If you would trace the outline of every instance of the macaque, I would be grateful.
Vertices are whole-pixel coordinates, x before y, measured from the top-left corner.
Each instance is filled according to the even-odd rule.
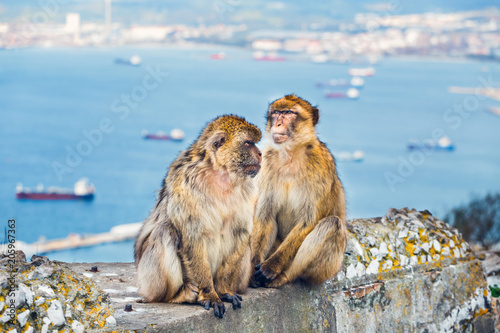
[[[270,142],[263,150],[262,169],[257,177],[259,197],[257,202],[252,239],[252,261],[255,271],[249,285],[253,287],[261,286],[277,288],[289,282],[299,279],[311,284],[318,284],[333,277],[340,269],[343,263],[346,240],[346,215],[344,189],[337,175],[335,160],[327,147],[317,137],[315,130],[319,117],[318,109],[305,100],[293,95],[288,95],[271,103],[268,110],[266,131]]]
[[[260,130],[240,117],[232,115],[223,115],[208,123],[195,142],[172,163],[164,180],[156,204],[143,225],[136,240],[134,253],[137,270],[139,292],[147,302],[194,303],[204,306],[208,310],[212,306],[216,317],[223,318],[225,311],[223,301],[232,303],[234,309],[241,307],[241,293],[245,292],[251,273],[251,256],[250,239],[257,194],[254,178],[260,170],[261,153],[255,144],[262,138]]]

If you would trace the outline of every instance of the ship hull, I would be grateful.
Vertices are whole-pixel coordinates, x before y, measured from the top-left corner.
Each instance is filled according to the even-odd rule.
[[[92,193],[84,195],[77,195],[69,193],[65,194],[59,193],[27,193],[21,192],[16,194],[16,199],[41,200],[91,200],[94,198],[94,194]]]

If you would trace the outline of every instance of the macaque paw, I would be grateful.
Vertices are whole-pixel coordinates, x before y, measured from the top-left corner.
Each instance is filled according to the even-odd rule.
[[[223,302],[227,302],[232,303],[233,309],[241,308],[241,304],[242,298],[241,296],[237,294],[233,294],[225,293],[226,294],[222,294],[221,297],[220,297]]]
[[[259,281],[256,280],[254,276],[255,275],[252,275],[249,281],[249,287],[253,288],[257,288],[262,287],[265,285]]]
[[[266,285],[266,287],[271,288],[278,288],[289,282],[289,281],[285,274],[283,273],[282,273],[278,275],[273,281]]]
[[[207,310],[209,310],[211,306],[212,307],[214,308],[214,316],[222,319],[225,312],[225,308],[224,304],[217,295],[217,294],[214,293],[214,295],[209,294],[207,295],[200,295],[197,302]]]
[[[257,265],[255,267],[256,272],[254,273],[254,277],[256,281],[261,283],[267,286],[270,283],[277,277],[279,273],[275,271],[268,267],[270,265],[267,265],[265,261],[263,264]]]

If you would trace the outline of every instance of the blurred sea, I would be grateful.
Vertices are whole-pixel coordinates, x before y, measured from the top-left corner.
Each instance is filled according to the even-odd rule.
[[[287,62],[278,63],[253,61],[250,51],[226,49],[226,60],[209,60],[210,54],[222,50],[159,48],[42,49],[4,50],[0,52],[0,210],[5,227],[9,217],[17,220],[17,240],[32,243],[42,236],[48,239],[61,238],[73,233],[90,234],[108,231],[114,225],[143,221],[155,202],[155,196],[168,167],[178,153],[192,142],[206,122],[220,114],[232,113],[244,116],[263,130],[267,105],[273,100],[292,92],[320,106],[319,138],[334,152],[361,150],[366,154],[364,162],[338,162],[338,169],[348,197],[349,218],[381,216],[391,207],[427,209],[440,218],[453,206],[467,201],[471,195],[500,190],[500,118],[484,111],[487,106],[500,106],[493,100],[449,93],[448,86],[481,87],[483,81],[500,87],[500,64],[458,61],[383,60],[375,66],[377,75],[365,79],[359,100],[327,99],[323,97],[324,90],[315,87],[315,82],[348,77],[347,72],[352,65]],[[88,177],[96,188],[96,198],[90,202],[60,201],[19,201],[15,199],[16,183],[34,188],[39,182],[49,186],[71,187],[80,177]],[[132,241],[50,254],[51,259],[71,261],[132,261]],[[53,168],[54,161],[65,165],[69,148],[75,150],[85,137],[83,133],[97,128],[104,118],[114,130],[103,134],[102,142],[91,146],[91,152],[59,179]],[[410,139],[430,139],[437,128],[456,143],[456,151],[413,155],[405,150]],[[172,128],[181,128],[186,134],[185,142],[149,141],[141,139],[141,130],[169,132]],[[144,62],[138,67],[113,64],[115,58],[127,58],[139,54]],[[144,90],[144,80],[150,71],[169,72],[154,89],[154,80],[146,81],[149,90]],[[132,93],[137,97],[127,105],[119,99]],[[389,172],[395,181],[391,187],[386,178]]]

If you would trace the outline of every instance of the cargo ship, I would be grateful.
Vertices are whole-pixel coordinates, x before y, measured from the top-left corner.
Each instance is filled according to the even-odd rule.
[[[221,53],[214,53],[210,55],[210,59],[215,60],[222,60],[226,59],[226,54],[223,52],[219,52]]]
[[[122,58],[116,58],[115,61],[116,64],[124,65],[139,66],[142,62],[142,58],[136,54],[128,59]]]
[[[354,77],[350,80],[342,79],[332,79],[328,81],[322,82],[318,82],[316,83],[316,87],[320,88],[337,87],[349,87],[349,86],[353,87],[360,88],[364,86],[364,81],[365,80],[360,77]]]
[[[433,142],[435,141],[430,140],[426,142],[420,143],[417,141],[412,141],[407,145],[407,149],[411,151],[412,150],[427,150],[450,151],[454,151],[455,149],[455,145],[448,137],[444,136],[439,139],[437,143]]]
[[[352,68],[348,70],[349,75],[359,77],[365,77],[374,76],[375,74],[375,69],[372,67],[369,67],[365,68]]]
[[[177,141],[181,141],[183,140],[185,135],[183,131],[179,129],[173,129],[170,133],[170,135],[167,134],[163,132],[151,133],[146,132],[148,131],[143,130],[142,132],[142,136],[144,139],[153,140],[166,140]]]
[[[53,186],[49,187],[45,190],[43,185],[39,184],[35,189],[25,188],[22,184],[18,184],[16,188],[16,198],[19,199],[42,200],[91,200],[94,198],[95,188],[86,177],[76,182],[73,189],[66,189]]]
[[[351,88],[344,92],[343,91],[337,92],[327,92],[325,95],[326,98],[342,98],[357,99],[359,96],[359,92],[358,90],[354,88]]]
[[[282,56],[278,56],[275,52],[271,52],[267,54],[263,52],[257,51],[258,52],[254,52],[253,56],[254,60],[259,61],[281,62],[287,61],[286,60],[286,58]]]

